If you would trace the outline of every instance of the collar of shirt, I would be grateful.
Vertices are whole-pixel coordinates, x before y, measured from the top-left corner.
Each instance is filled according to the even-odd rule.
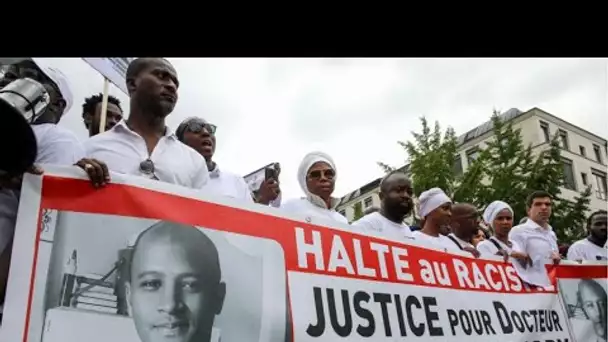
[[[220,170],[218,165],[216,163],[215,166],[213,170],[209,170],[209,174],[210,178],[219,178],[220,176]]]
[[[140,135],[131,129],[127,124],[125,119],[123,119],[117,123],[112,129],[112,130],[116,130],[118,131],[123,130],[123,132],[140,136]],[[163,135],[165,137],[175,140],[177,140],[175,133],[170,130],[168,126],[165,126],[165,131]]]
[[[530,219],[528,219],[523,225],[528,228],[533,229],[540,231],[543,231],[552,232],[553,230],[551,226],[552,225],[547,224],[547,228],[546,229],[541,226],[537,223]]]

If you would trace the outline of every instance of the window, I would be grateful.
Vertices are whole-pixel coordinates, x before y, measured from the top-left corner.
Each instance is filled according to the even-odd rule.
[[[456,176],[463,174],[463,172],[462,159],[460,154],[457,154],[455,157],[454,162],[453,169]]]
[[[371,195],[370,197],[367,197],[364,201],[364,208],[366,209],[372,206],[373,202]]]
[[[476,147],[474,147],[466,152],[468,164],[471,165],[473,161],[475,161],[479,156],[479,149]]]
[[[584,157],[586,157],[586,152],[585,147],[581,145],[582,146],[579,146],[580,155]]]
[[[576,184],[574,176],[573,166],[572,161],[564,158],[562,158],[563,167],[564,175],[564,188],[572,190],[576,190]]]
[[[551,138],[550,137],[550,132],[548,123],[541,121],[540,122],[540,126],[543,133],[544,141],[545,142],[550,142]]]
[[[601,171],[592,169],[592,174],[595,180],[596,197],[600,199],[606,200],[607,198],[607,182],[606,173],[605,173]]]
[[[595,157],[598,162],[598,163],[602,163],[601,152],[600,147],[597,145],[593,144],[594,154],[595,152]]]
[[[568,135],[566,131],[559,129],[558,132],[560,139],[561,147],[566,150],[569,150],[568,137]]]
[[[587,174],[583,172],[582,171],[581,176],[583,185],[586,186],[588,185],[588,181]]]

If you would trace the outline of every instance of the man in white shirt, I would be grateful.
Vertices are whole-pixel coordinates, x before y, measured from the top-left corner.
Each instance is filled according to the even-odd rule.
[[[409,227],[403,221],[407,215],[411,213],[413,206],[413,190],[411,181],[403,172],[393,171],[383,178],[380,184],[380,191],[379,195],[381,202],[381,207],[379,211],[376,211],[364,216],[360,219],[352,224],[353,230],[360,231],[365,234],[396,241],[407,241],[413,239],[412,233]]]
[[[480,257],[480,254],[471,242],[472,238],[479,231],[479,215],[475,206],[467,203],[459,203],[452,206],[451,210],[452,214],[451,223],[450,222],[451,233],[448,234],[448,238],[461,250],[466,251],[472,254],[476,257]]]
[[[557,238],[548,222],[551,215],[552,202],[550,194],[544,191],[534,191],[527,199],[527,219],[524,223],[512,228],[509,234],[509,238],[513,243],[513,251],[524,254],[529,256],[528,262],[533,263],[539,262],[544,263],[551,261],[556,264],[560,261],[557,243]]]
[[[138,58],[131,62],[126,73],[126,81],[130,99],[129,119],[120,122],[110,130],[90,138],[85,144],[87,158],[83,158],[76,164],[86,171],[95,187],[103,186],[109,182],[109,171],[146,177],[195,189],[201,189],[208,182],[209,176],[205,161],[196,151],[180,142],[165,124],[165,118],[173,111],[178,98],[177,91],[179,84],[177,73],[172,65],[164,58]]]
[[[216,138],[215,134],[217,127],[201,118],[196,117],[192,117],[183,121],[178,127],[176,131],[176,135],[179,140],[192,148],[200,154],[205,159],[210,178],[206,186],[207,190],[215,194],[222,195],[242,200],[248,202],[253,202],[254,200],[248,185],[245,181],[243,177],[231,172],[219,168],[217,164],[213,159],[216,146]],[[278,181],[274,179],[270,179],[263,181],[259,192],[260,196],[257,199],[260,204],[268,205],[278,197],[280,191]]]
[[[84,156],[84,148],[78,139],[72,132],[57,125],[62,116],[71,108],[73,101],[72,93],[67,78],[57,69],[50,66],[45,59],[25,59],[9,67],[0,82],[0,89],[17,79],[24,78],[30,78],[39,82],[44,86],[48,93],[50,98],[49,104],[45,110],[32,125],[37,142],[37,148],[36,164],[72,165]],[[0,180],[0,304],[3,300],[10,259],[12,242],[15,226],[20,194],[22,175],[14,176]],[[35,167],[30,172],[38,173],[42,172],[41,168]]]
[[[413,232],[413,236],[417,243],[434,248],[439,249],[445,252],[461,251],[450,239],[441,233],[444,229],[443,227],[449,226],[452,214],[451,215],[452,200],[439,188],[433,188],[421,193],[419,199],[420,205],[420,209],[419,213],[423,220],[422,226],[421,230]]]
[[[607,210],[600,210],[595,212],[594,212],[588,217],[587,224],[588,237],[584,239],[577,241],[570,246],[567,255],[567,259],[573,261],[604,260],[602,261],[608,260],[608,250],[605,246],[607,239]]]

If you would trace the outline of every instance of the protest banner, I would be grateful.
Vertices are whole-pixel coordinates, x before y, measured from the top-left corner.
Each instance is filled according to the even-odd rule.
[[[81,58],[93,68],[100,73],[103,77],[111,82],[119,88],[123,92],[128,95],[125,82],[126,72],[129,64],[135,58],[117,58]]]
[[[78,168],[45,168],[45,176],[26,175],[22,190],[3,325],[0,329],[0,341],[54,342],[141,341],[287,341],[411,341],[524,342],[595,342],[595,336],[605,332],[606,264],[549,266],[550,278],[560,280],[559,286],[532,289],[520,280],[511,264],[496,260],[483,260],[356,234],[348,227],[313,217],[287,215],[275,208],[212,197],[198,191],[151,180],[113,174],[112,183],[101,189],[94,189]],[[583,327],[575,326],[574,319],[591,321],[593,336]],[[603,286],[603,294],[590,281],[580,279],[594,279]],[[558,293],[569,282],[577,282],[566,291]],[[581,330],[576,340],[571,333]]]

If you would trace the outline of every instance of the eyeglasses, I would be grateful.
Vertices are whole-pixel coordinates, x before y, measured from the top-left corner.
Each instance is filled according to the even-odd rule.
[[[324,176],[326,178],[332,180],[335,176],[335,171],[331,169],[326,169],[328,170],[316,170],[312,171],[307,175],[312,179],[320,179]]]
[[[204,128],[209,134],[214,135],[217,129],[217,126],[215,125],[200,121],[196,120],[195,120],[188,122],[186,125],[186,130],[193,133],[199,133],[203,131]]]
[[[153,179],[158,180],[154,172],[155,172],[155,166],[153,162],[153,161],[148,158],[139,164],[139,168],[140,172],[148,176]]]

